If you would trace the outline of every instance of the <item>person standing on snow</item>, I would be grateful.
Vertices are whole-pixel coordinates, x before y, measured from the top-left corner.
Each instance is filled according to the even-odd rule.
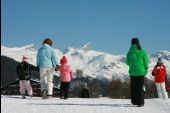
[[[139,107],[144,106],[144,92],[143,88],[144,84],[144,78],[148,71],[148,58],[149,60],[147,53],[141,48],[138,38],[133,38],[131,41],[131,46],[128,53],[127,54],[126,58],[126,62],[129,67],[129,71],[131,83],[130,82],[131,86],[131,102],[133,105],[137,105]]]
[[[152,72],[152,74],[154,77],[157,89],[158,95],[158,97],[164,99],[168,99],[168,94],[167,94],[165,86],[166,86],[167,82],[167,74],[166,67],[164,66],[162,58],[158,58],[158,60],[157,64],[154,68]]]
[[[26,99],[25,94],[26,96],[26,90],[28,94],[31,98],[33,94],[32,88],[30,82],[31,75],[31,71],[38,71],[38,68],[28,63],[29,61],[29,59],[27,57],[23,56],[22,61],[16,68],[17,76],[19,80],[20,94],[21,92],[22,98],[22,99]]]
[[[89,92],[89,88],[87,87],[87,83],[84,83],[83,86],[81,93],[81,98],[89,98],[90,93]]]
[[[59,71],[60,73],[60,79],[61,83],[60,90],[60,97],[61,99],[65,99],[69,98],[69,89],[71,80],[73,79],[74,73],[70,66],[69,64],[68,66],[68,61],[66,57],[67,56],[63,56],[61,60],[60,61],[60,65],[61,63],[60,67],[59,64],[57,68],[56,66],[56,71]]]
[[[55,68],[57,64],[57,57],[55,51],[52,47],[52,40],[48,38],[44,40],[42,46],[38,51],[37,56],[37,65],[40,69],[40,77],[41,87],[42,99],[47,99],[51,97],[52,97],[53,91],[53,73],[55,70]]]

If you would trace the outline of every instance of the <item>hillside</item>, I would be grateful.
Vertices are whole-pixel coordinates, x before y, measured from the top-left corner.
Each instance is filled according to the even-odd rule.
[[[89,76],[93,78],[103,79],[109,79],[109,80],[113,78],[115,79],[119,79],[124,80],[128,79],[128,67],[125,63],[125,55],[114,55],[107,53],[97,51],[93,50],[91,45],[88,43],[89,44],[85,44],[83,47],[77,48],[73,48],[69,47],[63,52],[57,49],[54,50],[56,51],[58,58],[58,62],[62,56],[62,55],[66,55],[68,58],[70,62],[70,64],[73,68],[75,70],[83,70],[83,76]],[[36,58],[37,50],[35,49],[33,44],[28,45],[23,47],[15,47],[11,48],[3,46],[1,46],[1,55],[3,55],[13,59],[20,62],[22,58],[23,55],[28,56],[30,59],[30,63],[34,65],[36,65]],[[162,50],[150,55],[149,70],[147,77],[152,80],[153,78],[151,75],[151,71],[156,63],[157,62],[157,58],[161,56],[163,57],[163,60],[167,68],[168,73],[170,73],[170,52],[168,51]]]

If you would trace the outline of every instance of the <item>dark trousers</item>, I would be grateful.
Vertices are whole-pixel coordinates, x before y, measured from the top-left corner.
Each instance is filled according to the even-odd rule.
[[[60,98],[64,97],[64,99],[67,99],[69,96],[69,90],[70,82],[61,82],[60,91]]]
[[[131,103],[134,105],[144,105],[144,92],[143,88],[144,84],[144,76],[136,77],[131,76],[130,79],[131,77]]]

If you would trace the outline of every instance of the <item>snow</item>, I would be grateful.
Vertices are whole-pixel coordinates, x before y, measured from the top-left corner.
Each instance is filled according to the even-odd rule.
[[[1,113],[170,113],[170,101],[169,99],[165,101],[160,99],[145,99],[145,106],[143,107],[137,107],[131,104],[129,99],[120,99],[100,98],[91,98],[87,99],[75,98],[70,98],[66,100],[62,100],[58,98],[53,98],[45,100],[43,100],[39,97],[33,97],[31,98],[27,97],[27,99],[21,99],[21,96],[2,96],[1,94]]]
[[[83,76],[87,76],[87,75],[93,78],[105,79],[109,79],[109,80],[113,78],[122,80],[122,81],[127,79],[129,74],[128,73],[128,67],[125,62],[125,55],[115,55],[103,52],[93,50],[91,45],[92,44],[88,43],[83,46],[84,47],[77,48],[69,47],[63,52],[57,49],[55,49],[57,56],[57,58],[58,62],[59,62],[63,55],[67,56],[69,63],[74,70],[83,70]],[[12,48],[6,47],[1,45],[1,55],[3,55],[13,59],[19,62],[21,62],[23,55],[24,55],[30,58],[30,62],[31,64],[36,65],[36,60],[37,50],[35,49],[33,44],[32,44],[21,47],[10,47]],[[162,56],[163,58],[164,63],[167,68],[168,73],[170,73],[170,52],[166,51],[167,50],[162,50],[150,56],[148,75],[145,77],[147,77],[153,81],[153,77],[151,76],[151,72],[157,61],[158,57]]]

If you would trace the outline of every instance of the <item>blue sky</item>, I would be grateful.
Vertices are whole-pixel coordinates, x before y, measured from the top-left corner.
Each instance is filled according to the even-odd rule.
[[[37,49],[40,47],[42,42],[45,38],[49,37],[54,41],[53,47],[61,50],[62,51],[68,47],[75,47],[73,48],[81,47],[88,42],[91,43],[94,50],[106,52],[113,54],[126,54],[128,50],[130,45],[130,41],[132,37],[138,37],[140,40],[142,48],[144,48],[150,54],[154,53],[160,50],[166,50],[170,51],[170,0],[1,0],[1,45],[11,47],[18,46],[24,46],[28,44],[34,44]]]

